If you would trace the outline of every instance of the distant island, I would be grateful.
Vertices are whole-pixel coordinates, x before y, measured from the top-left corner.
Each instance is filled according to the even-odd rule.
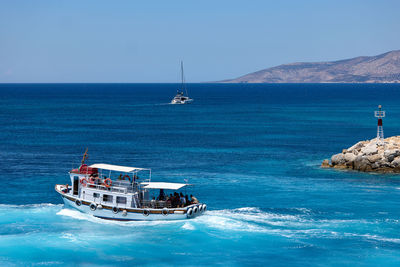
[[[344,60],[325,62],[319,62],[305,63],[303,62],[280,65],[275,67],[269,68],[245,75],[235,79],[219,81],[221,83],[400,83],[400,49],[375,56],[362,56]]]

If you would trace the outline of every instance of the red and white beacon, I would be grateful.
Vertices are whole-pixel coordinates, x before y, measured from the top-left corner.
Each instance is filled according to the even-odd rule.
[[[375,111],[375,117],[378,118],[377,131],[377,139],[376,141],[377,145],[383,145],[384,143],[384,135],[382,119],[385,117],[385,111],[382,111],[382,107],[380,104],[378,107],[379,110]]]

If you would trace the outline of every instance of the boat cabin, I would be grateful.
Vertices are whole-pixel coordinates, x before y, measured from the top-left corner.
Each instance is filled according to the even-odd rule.
[[[150,197],[150,192],[156,193],[152,190],[179,190],[189,184],[177,183],[151,182],[151,169],[121,166],[100,163],[91,165],[82,164],[79,168],[70,171],[71,187],[67,187],[68,192],[65,192],[76,198],[80,199],[84,202],[92,203],[97,205],[110,206],[120,209],[135,208],[150,208],[161,209],[172,205],[164,199],[159,199],[155,200]]]

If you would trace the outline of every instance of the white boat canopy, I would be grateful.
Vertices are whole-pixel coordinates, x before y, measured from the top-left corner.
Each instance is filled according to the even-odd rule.
[[[140,184],[143,185],[143,188],[148,189],[162,189],[173,190],[177,190],[188,185],[189,184],[176,183],[158,182],[145,182]]]
[[[99,163],[101,164],[95,164],[88,166],[92,168],[97,168],[99,169],[115,171],[124,172],[135,172],[143,170],[150,170],[150,169],[131,167],[122,166],[107,164]]]

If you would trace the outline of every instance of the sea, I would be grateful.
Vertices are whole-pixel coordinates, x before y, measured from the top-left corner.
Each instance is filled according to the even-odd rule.
[[[386,136],[400,135],[400,85],[392,84],[187,84],[189,95],[195,101],[189,105],[169,105],[179,86],[175,84],[0,84],[0,266],[219,266],[400,266],[400,175],[365,173],[319,168],[322,161],[360,141],[376,137],[376,120],[374,112],[380,104],[387,113],[383,123]],[[65,207],[54,189],[55,184],[70,183],[68,171],[77,167],[86,148],[89,155],[88,164],[103,163],[152,168],[152,181],[185,182],[194,184],[186,190],[208,205],[206,214],[189,220],[147,222],[143,221],[125,222],[104,221]]]

